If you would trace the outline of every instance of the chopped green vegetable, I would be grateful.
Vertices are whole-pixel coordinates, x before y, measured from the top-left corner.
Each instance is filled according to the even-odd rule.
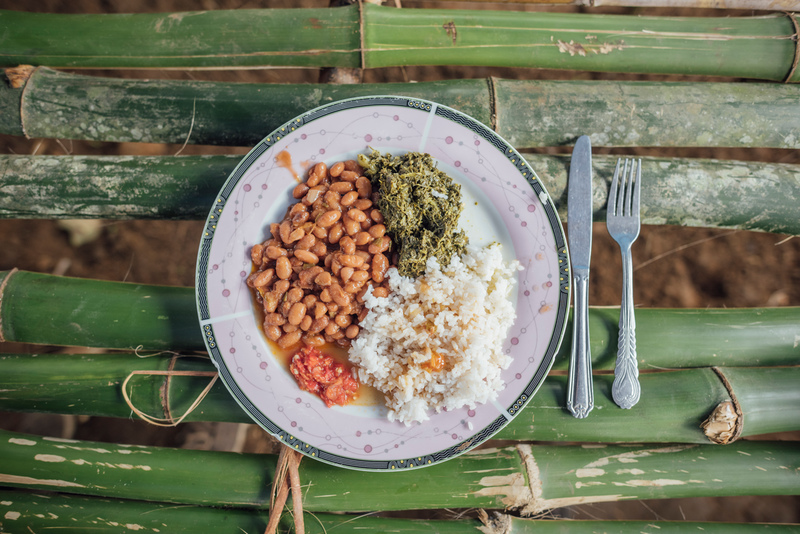
[[[371,155],[358,155],[359,163],[379,194],[378,207],[384,217],[386,229],[399,249],[398,270],[402,276],[416,277],[424,273],[428,257],[435,256],[441,265],[448,265],[453,254],[461,254],[469,241],[464,231],[457,228],[459,217],[463,209],[460,186],[449,176],[437,168],[429,154],[410,152],[401,156],[383,155],[373,149]]]

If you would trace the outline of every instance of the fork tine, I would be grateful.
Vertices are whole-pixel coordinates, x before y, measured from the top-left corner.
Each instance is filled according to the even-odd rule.
[[[635,185],[634,189],[633,198],[632,214],[638,218],[640,211],[641,184],[641,157],[638,162]]]
[[[617,192],[619,188],[619,181],[620,165],[623,159],[618,158],[611,185],[609,193],[608,202],[608,207],[607,211],[612,215],[615,215],[617,212]]]
[[[629,159],[625,158],[619,185],[618,186],[618,192],[616,212],[615,214],[620,217],[626,216],[626,208],[630,202],[626,198],[626,193],[628,178],[627,179],[628,171]]]
[[[622,214],[625,218],[631,216],[632,198],[633,195],[634,179],[636,164],[635,160],[630,159],[626,159],[626,163],[625,167],[626,169],[624,187],[625,195],[624,206]],[[630,161],[630,169],[628,169],[628,164]]]

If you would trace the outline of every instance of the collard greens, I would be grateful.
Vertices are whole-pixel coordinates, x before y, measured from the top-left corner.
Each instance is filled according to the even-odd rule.
[[[469,241],[464,231],[457,228],[459,217],[463,209],[460,186],[450,177],[436,167],[431,156],[424,153],[410,152],[401,156],[383,155],[374,149],[370,155],[358,155],[359,163],[379,194],[378,208],[384,216],[386,229],[399,249],[398,270],[402,276],[416,277],[424,273],[427,260],[430,256],[435,256],[441,265],[448,265],[453,254],[461,254]]]

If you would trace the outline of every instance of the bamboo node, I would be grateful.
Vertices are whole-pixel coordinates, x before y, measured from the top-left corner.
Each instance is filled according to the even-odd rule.
[[[478,509],[478,515],[479,519],[483,525],[477,527],[479,531],[485,534],[507,534],[512,532],[512,524],[511,519],[508,515],[502,514],[498,512],[494,512],[493,517],[490,518],[484,509]]]
[[[734,440],[737,425],[738,417],[731,401],[723,401],[715,407],[711,414],[701,425],[705,435],[712,442],[718,444],[727,444]]]
[[[0,312],[2,309],[2,302],[6,286],[8,282],[13,275],[18,272],[18,268],[13,268],[8,272],[6,276],[0,284]],[[2,316],[0,313],[0,342],[5,342],[4,331],[2,323]]]
[[[786,12],[786,13],[793,25],[794,32],[791,38],[795,45],[794,55],[792,65],[787,75],[782,82],[787,83],[791,83],[798,66],[798,62],[800,62],[800,42],[798,42],[800,35],[800,25],[798,22],[795,14],[791,12]]]
[[[706,420],[700,425],[706,436],[712,443],[724,445],[735,441],[741,436],[743,429],[743,412],[730,383],[727,378],[719,367],[713,367],[712,370],[717,374],[725,388],[730,398],[718,404]]]

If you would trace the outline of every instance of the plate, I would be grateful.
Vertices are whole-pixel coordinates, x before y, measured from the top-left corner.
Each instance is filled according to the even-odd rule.
[[[556,209],[540,180],[520,154],[488,127],[457,110],[429,101],[399,96],[377,96],[338,101],[309,111],[273,131],[244,157],[224,184],[208,216],[199,249],[196,278],[196,296],[201,329],[209,353],[226,387],[252,419],[286,445],[321,461],[352,469],[375,471],[403,470],[437,464],[462,454],[484,442],[520,413],[546,377],[565,332],[570,292],[566,240]],[[460,223],[475,246],[501,242],[506,259],[516,258],[524,268],[517,275],[515,302],[517,317],[502,348],[514,361],[502,374],[505,386],[494,402],[431,415],[429,420],[409,426],[387,420],[385,407],[376,402],[329,408],[317,397],[299,389],[261,330],[251,292],[244,282],[251,271],[250,247],[267,239],[270,222],[279,222],[293,200],[291,191],[310,166],[350,159],[373,149],[396,154],[415,151],[431,153],[438,166],[461,184],[465,207]]]

